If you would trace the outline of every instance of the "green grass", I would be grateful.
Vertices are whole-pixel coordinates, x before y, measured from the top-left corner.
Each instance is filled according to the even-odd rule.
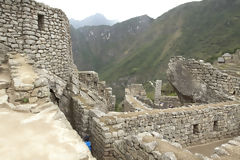
[[[239,11],[240,5],[239,0],[234,1],[220,0],[207,0],[200,2],[194,2],[183,5],[172,10],[157,19],[149,29],[140,36],[138,38],[137,42],[134,43],[129,52],[128,56],[116,61],[100,70],[100,78],[111,84],[144,83],[150,80],[163,79],[166,83],[166,71],[168,62],[171,56],[180,55],[190,58],[202,59],[209,62],[213,62],[220,55],[225,52],[231,52],[240,47],[240,9]],[[116,86],[112,85],[116,95],[121,96],[124,88],[124,86]],[[173,36],[176,34],[181,32],[180,36]],[[147,94],[152,98],[152,92]]]
[[[148,98],[152,100],[153,101],[154,101],[155,93],[155,88],[148,82],[147,82],[143,84],[143,86],[146,92]]]
[[[200,2],[192,2],[176,7],[158,18],[143,32],[135,36],[126,36],[115,40],[107,45],[102,42],[96,45],[94,41],[93,44],[88,43],[90,58],[94,59],[91,63],[98,63],[95,61],[102,61],[102,58],[108,58],[105,62],[97,65],[100,76],[101,79],[106,81],[113,88],[113,92],[117,97],[117,101],[119,102],[123,99],[124,89],[128,83],[147,83],[149,80],[154,81],[161,78],[166,83],[166,71],[169,60],[172,56],[181,55],[188,58],[202,59],[209,62],[213,62],[219,56],[225,52],[232,52],[238,48],[240,48],[240,9],[240,0],[204,0]],[[126,27],[128,23],[124,22],[115,29],[118,34],[125,33]],[[116,56],[106,56],[105,52],[110,54],[110,50]],[[153,93],[147,91],[148,97],[153,97]],[[95,54],[97,46],[98,47],[102,48]],[[128,51],[128,54],[122,54],[127,51]],[[95,59],[92,56],[95,56]]]

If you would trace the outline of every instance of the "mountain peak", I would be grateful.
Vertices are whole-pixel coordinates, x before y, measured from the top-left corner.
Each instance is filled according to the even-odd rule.
[[[97,14],[88,17],[80,21],[72,19],[70,19],[70,23],[76,28],[82,27],[85,26],[92,26],[107,25],[112,25],[116,23],[116,21],[112,20],[108,20],[104,15],[100,13],[95,13]]]
[[[97,13],[94,15],[91,16],[100,17],[104,17],[105,19],[105,16],[104,15],[100,13]]]

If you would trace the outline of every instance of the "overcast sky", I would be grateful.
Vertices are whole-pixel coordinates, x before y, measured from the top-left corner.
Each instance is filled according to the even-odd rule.
[[[150,16],[151,17],[156,18],[165,12],[181,4],[188,2],[195,1],[193,0],[38,0],[36,1],[42,2],[52,7],[59,8],[61,9],[67,14],[68,18],[73,18],[77,20],[81,20],[89,16],[93,15],[97,13],[102,13],[108,19],[121,21],[134,17],[146,14]]]

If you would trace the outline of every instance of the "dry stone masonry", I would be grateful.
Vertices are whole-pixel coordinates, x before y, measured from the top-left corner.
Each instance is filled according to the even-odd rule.
[[[225,73],[220,72],[218,69],[214,68],[211,64],[198,61],[191,59],[188,60],[180,56],[178,57],[173,57],[170,61],[168,71],[167,70],[168,79],[171,84],[175,89],[182,103],[211,103],[225,101],[230,100],[235,98],[233,96],[240,96],[240,80],[238,77],[234,77]]]
[[[64,12],[59,9],[52,8],[41,3],[38,3],[33,0],[0,0],[0,13],[1,17],[0,22],[0,50],[1,54],[0,61],[4,61],[6,54],[11,51],[26,54],[30,65],[34,65],[38,70],[39,74],[46,79],[46,83],[50,86],[50,93],[41,93],[44,95],[36,95],[39,91],[34,91],[35,97],[31,98],[33,101],[38,96],[45,96],[44,94],[50,95],[53,102],[59,106],[73,126],[74,126],[73,122],[77,120],[71,115],[77,115],[72,108],[72,97],[78,95],[84,99],[92,99],[93,103],[98,104],[98,108],[102,108],[105,112],[109,110],[114,110],[115,104],[115,98],[112,94],[111,88],[107,88],[104,83],[90,79],[94,84],[96,81],[96,91],[90,85],[86,84],[87,78],[83,76],[84,74],[78,71],[76,67],[73,63],[72,52],[68,20]],[[16,98],[20,99],[24,97],[29,97],[30,92],[28,93],[23,90],[18,93],[16,91]],[[13,80],[17,84],[19,80],[18,77]],[[91,77],[93,75],[98,79],[97,75],[91,73]],[[45,92],[46,89],[43,88],[42,92]],[[12,64],[14,66],[14,60]]]
[[[31,0],[0,0],[0,114],[0,118],[4,131],[0,129],[0,141],[4,142],[3,151],[4,159],[8,159],[7,151],[11,151],[11,160],[19,158],[26,159],[32,159],[42,157],[46,159],[90,160],[94,159],[82,139],[90,137],[92,145],[92,154],[99,160],[128,160],[132,159],[147,160],[182,160],[190,157],[194,160],[210,160],[201,154],[193,154],[182,147],[209,142],[227,137],[239,136],[240,131],[240,103],[238,99],[240,82],[238,78],[222,73],[208,64],[194,60],[187,60],[182,57],[175,57],[170,60],[168,72],[168,79],[177,92],[182,103],[207,103],[203,105],[193,105],[180,107],[176,104],[179,108],[157,109],[164,100],[171,105],[177,98],[161,96],[161,81],[157,81],[155,103],[147,98],[145,90],[141,84],[134,84],[128,86],[123,104],[126,112],[113,112],[115,107],[115,97],[112,93],[112,89],[107,87],[104,81],[99,81],[98,74],[92,71],[83,71],[79,72],[73,62],[68,19],[62,11]],[[235,151],[239,151],[239,137],[215,149],[215,153],[210,159],[233,159],[240,155]],[[13,147],[16,143],[20,146],[12,151]],[[19,125],[20,129],[16,130],[13,125]],[[19,132],[23,137],[19,141]],[[37,139],[31,139],[37,134]],[[33,152],[25,155],[29,150]],[[40,147],[41,151],[35,150]]]
[[[88,88],[96,92],[101,96],[105,98],[107,101],[107,110],[110,111],[114,111],[115,109],[115,104],[116,100],[115,95],[112,95],[112,88],[106,87],[106,85],[105,81],[99,81],[99,78],[97,73],[93,71],[80,71],[79,74],[79,80],[85,84],[86,84]]]
[[[37,104],[45,102],[52,102],[59,107],[73,127],[82,137],[89,134],[89,125],[91,120],[91,116],[95,116],[96,114],[89,115],[88,109],[98,109],[104,113],[115,109],[115,96],[112,95],[112,89],[106,87],[105,82],[98,81],[98,75],[93,72],[85,73],[79,72],[73,63],[72,52],[69,28],[70,28],[68,20],[65,14],[59,9],[52,8],[41,3],[38,3],[33,0],[0,0],[0,62],[2,68],[0,86],[5,89],[9,96],[8,101],[15,110],[29,110]],[[84,145],[88,155],[86,156],[78,152],[79,155],[75,158],[87,160],[91,159],[91,155]],[[90,74],[94,79],[86,77]],[[95,86],[90,86],[92,81]],[[82,111],[86,106],[87,110]],[[29,103],[32,105],[24,105]],[[82,147],[76,146],[78,149]],[[79,136],[76,140],[81,138]],[[76,101],[76,96],[78,100]]]
[[[239,112],[240,104],[238,100],[238,95],[239,83],[238,78],[222,73],[208,64],[191,59],[187,60],[182,57],[176,57],[171,59],[169,64],[168,77],[173,86],[178,92],[179,97],[183,103],[189,102],[210,103],[202,105],[190,105],[177,108],[161,109],[147,109],[144,103],[139,102],[139,97],[145,97],[145,92],[142,86],[134,84],[125,89],[126,92],[124,106],[129,112],[114,114],[102,114],[98,117],[94,117],[90,128],[91,134],[91,140],[93,143],[93,155],[99,159],[184,159],[171,152],[161,153],[153,152],[157,145],[155,142],[148,144],[142,144],[136,141],[135,135],[145,132],[156,132],[161,134],[165,140],[173,142],[174,144],[179,143],[183,146],[195,145],[201,143],[205,143],[220,139],[239,135],[240,127],[240,121]],[[210,159],[200,154],[194,155],[186,151],[190,155],[195,157],[191,159]],[[233,156],[235,153],[228,154],[222,149],[217,148],[218,154],[229,155]],[[224,89],[214,87],[215,84],[220,84]],[[212,159],[219,158],[219,155],[213,155]],[[211,81],[210,75],[215,75]],[[184,157],[184,151],[181,151]],[[184,89],[183,91],[179,89]],[[185,95],[185,90],[187,94]],[[235,157],[240,157],[235,155]]]
[[[51,72],[55,74],[65,80],[68,80],[69,76],[71,72],[72,64],[72,56],[70,36],[69,27],[69,23],[65,13],[58,9],[51,8],[43,4],[36,2],[32,0],[0,0],[0,13],[1,17],[0,24],[0,44],[10,48],[10,51],[16,51],[27,54],[36,62],[36,66],[46,69]]]
[[[125,97],[123,103],[122,102],[123,110],[126,112],[140,111],[147,110],[151,110],[151,108],[155,108],[162,109],[170,108],[181,107],[181,103],[179,102],[179,98],[176,96],[165,96],[161,95],[161,90],[162,82],[161,80],[157,80],[156,82],[155,93],[155,97],[154,104],[147,96],[145,90],[142,84],[132,84],[125,88]]]
[[[193,154],[188,150],[184,149],[179,143],[171,142],[164,140],[160,134],[156,132],[144,132],[136,135],[128,136],[119,141],[114,142],[114,156],[118,158],[115,159],[132,160],[189,160],[187,159],[196,160],[238,160],[240,156],[239,152],[240,150],[240,137],[236,137],[233,139],[228,141],[228,143],[220,145],[214,149],[214,153],[209,157],[203,155],[198,153]]]
[[[162,80],[156,80],[155,95],[154,102],[155,104],[159,104],[160,102],[161,95],[162,85]]]
[[[192,145],[200,143],[204,143],[226,137],[238,136],[240,130],[239,123],[240,106],[239,102],[224,102],[226,103],[210,104],[197,106],[168,109],[161,110],[157,109],[149,111],[135,112],[124,113],[115,115],[106,115],[99,118],[93,118],[91,133],[92,134],[93,150],[93,155],[99,159],[110,159],[114,157],[114,143],[116,140],[120,140],[129,135],[135,135],[142,132],[152,132],[154,131],[162,134],[163,138],[172,142],[177,142],[184,146]]]
[[[10,159],[8,160],[21,159],[27,160],[38,159],[55,160],[63,159],[74,160],[94,160],[89,150],[75,130],[74,131],[64,115],[60,110],[58,106],[52,103],[50,97],[50,90],[48,82],[46,78],[41,76],[33,66],[29,64],[32,61],[23,54],[19,54],[15,52],[11,52],[7,54],[5,62],[0,65],[0,119],[1,123],[0,136],[0,140],[3,145],[0,149],[1,155],[1,159]]]
[[[183,149],[181,145],[177,143],[171,143],[168,141],[164,140],[160,134],[156,132],[144,132],[136,135],[129,136],[121,140],[114,142],[115,151],[114,154],[117,159],[130,160],[128,159],[137,160],[184,160],[188,159],[195,160],[199,160],[198,157],[193,154],[187,150]]]

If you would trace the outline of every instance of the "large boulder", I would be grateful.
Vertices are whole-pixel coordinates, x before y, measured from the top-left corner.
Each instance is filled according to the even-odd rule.
[[[218,102],[225,101],[230,99],[229,96],[223,93],[213,89],[209,86],[207,82],[203,81],[199,75],[199,77],[191,71],[191,63],[188,63],[188,60],[184,60],[186,59],[182,57],[173,57],[170,61],[168,65],[167,76],[168,80],[173,87],[176,91],[181,102],[182,103],[213,103]],[[201,65],[198,66],[201,67]]]

